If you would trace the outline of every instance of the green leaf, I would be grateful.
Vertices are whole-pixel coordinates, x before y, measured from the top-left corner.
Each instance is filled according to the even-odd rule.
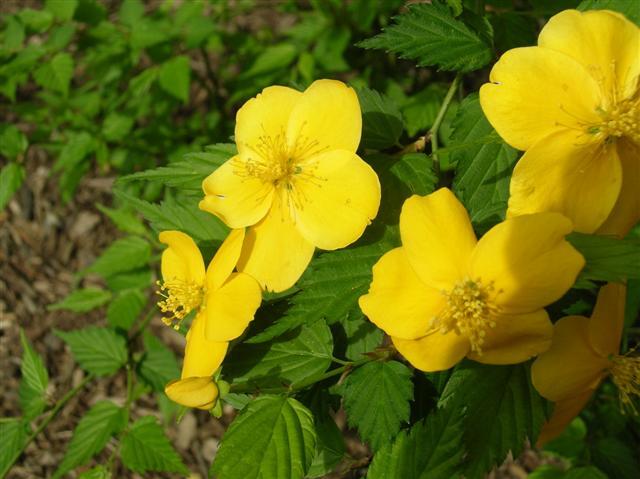
[[[365,353],[371,352],[381,344],[384,336],[384,333],[365,317],[361,311],[352,310],[345,319],[334,325],[334,329],[341,328],[343,336],[340,338],[336,337],[336,344],[346,344],[344,355],[347,359],[354,361],[362,359]],[[335,332],[333,336],[338,336]]]
[[[4,40],[3,47],[8,52],[16,52],[22,48],[25,37],[25,26],[16,16],[12,15],[6,17],[5,26],[3,33]]]
[[[401,108],[406,124],[406,128],[408,135],[412,137],[421,132],[424,134],[431,128],[436,118],[445,95],[446,91],[441,85],[432,83],[424,89],[408,98],[403,103]]]
[[[284,385],[293,385],[315,374],[319,374],[325,371],[331,363],[333,344],[330,330],[323,321],[317,321],[312,324],[305,325],[271,342],[258,344],[241,343],[235,346],[225,361],[223,371],[225,379],[235,384],[248,383],[257,387],[278,387]]]
[[[91,326],[66,332],[58,330],[54,332],[67,343],[75,359],[83,369],[98,376],[110,375],[126,364],[127,358],[127,349],[125,339],[110,329]]]
[[[24,180],[25,175],[25,171],[23,166],[17,163],[11,162],[4,166],[0,171],[0,211],[4,209],[20,186]]]
[[[139,235],[144,235],[146,232],[146,228],[137,216],[133,212],[128,209],[124,208],[113,209],[100,204],[96,204],[96,208],[108,217],[116,226],[120,230],[127,233]]]
[[[521,454],[527,438],[531,444],[536,442],[541,427],[547,416],[547,402],[535,391],[530,381],[530,368],[528,364],[509,366],[489,366],[469,361],[465,361],[458,366],[447,383],[440,399],[439,406],[461,410],[466,409],[463,440],[467,454],[464,464],[463,475],[469,479],[484,478],[486,473],[494,466],[501,464],[510,450],[515,458]]]
[[[92,406],[82,418],[75,429],[72,437],[62,461],[53,475],[54,479],[61,477],[78,466],[84,464],[103,449],[111,437],[123,430],[126,425],[126,414],[124,409],[109,401],[101,401]]]
[[[561,479],[606,479],[612,476],[607,476],[601,471],[597,468],[592,466],[585,467],[580,467],[573,469],[569,470]],[[626,476],[629,477],[634,477],[637,472],[636,468],[632,476]],[[621,478],[625,476],[614,476],[618,479],[623,479]]]
[[[18,16],[25,26],[32,31],[38,33],[43,33],[51,26],[53,19],[52,13],[46,10],[36,10],[29,8],[25,8],[18,13]]]
[[[72,19],[78,4],[78,0],[45,0],[45,8],[49,11],[54,15],[56,19],[63,21],[68,21]]]
[[[116,274],[105,279],[106,284],[112,291],[117,292],[123,291],[129,289],[145,289],[152,285],[152,271],[147,267],[137,269],[135,270]]]
[[[413,384],[411,379],[412,373],[405,365],[396,361],[383,362],[377,361],[368,363],[358,368],[347,377],[342,392],[344,399],[344,406],[349,424],[357,428],[362,439],[368,442],[373,450],[377,450],[386,443],[398,433],[402,424],[408,422],[410,411],[409,403],[413,396]]]
[[[96,143],[90,133],[83,131],[79,133],[70,133],[53,168],[53,172],[75,169],[81,161],[96,149]]]
[[[616,437],[601,437],[591,444],[590,456],[594,464],[607,474],[594,475],[589,476],[585,473],[575,477],[574,479],[598,478],[613,477],[617,479],[635,479],[640,468],[640,462],[638,459],[637,448],[633,445]]]
[[[26,136],[14,125],[9,124],[0,126],[0,153],[10,159],[14,159],[25,152],[28,146],[28,141]],[[7,164],[3,169],[3,170],[9,166]]]
[[[438,66],[440,70],[467,72],[479,69],[491,61],[493,54],[490,46],[480,36],[461,21],[457,20],[446,5],[435,2],[431,4],[419,4],[409,5],[407,12],[394,18],[395,23],[385,28],[383,33],[359,43],[358,46],[369,49],[382,49],[396,53],[403,59],[417,60],[418,66]]]
[[[527,479],[563,479],[565,476],[565,472],[557,466],[549,465],[545,464],[538,467],[527,476]]]
[[[104,137],[107,141],[118,142],[120,141],[128,135],[134,123],[134,119],[128,116],[113,112],[107,116],[104,121],[102,131]]]
[[[425,420],[418,422],[407,432],[403,431],[398,435],[393,443],[385,444],[375,455],[367,475],[367,479],[383,479],[392,478],[415,479],[448,479],[460,476],[461,463],[464,456],[464,449],[462,438],[464,430],[463,425],[463,419],[464,415],[461,410],[453,410],[446,408],[439,408],[427,416]]]
[[[90,469],[80,474],[79,479],[113,479],[110,470],[105,466],[97,466]]]
[[[611,237],[578,233],[572,233],[566,238],[585,258],[586,264],[578,278],[576,287],[590,287],[592,281],[603,281],[618,282],[628,279],[640,279],[640,237],[631,237],[624,239],[618,239]]]
[[[183,463],[180,457],[172,447],[162,428],[153,416],[146,416],[136,421],[122,440],[120,453],[123,464],[132,471],[142,473],[149,471],[166,472],[175,472],[187,475],[189,470]]]
[[[158,78],[159,84],[163,90],[184,103],[188,103],[190,84],[191,70],[189,58],[185,56],[176,56],[161,65]]]
[[[111,276],[117,273],[129,271],[139,268],[148,264],[151,254],[151,247],[147,241],[137,236],[130,236],[117,240],[112,243],[90,267],[85,270],[85,273],[94,273],[98,274],[104,278]]]
[[[20,418],[0,418],[0,438],[2,438],[2,447],[0,447],[0,477],[4,477],[24,447],[27,436],[27,424]]]
[[[62,310],[67,310],[79,313],[90,311],[99,307],[107,303],[111,298],[111,294],[109,291],[93,287],[89,287],[83,289],[75,290],[62,300],[56,303],[49,305],[47,309],[51,311]]]
[[[139,366],[139,372],[141,377],[156,391],[163,391],[166,384],[170,381],[180,377],[180,369],[176,360],[174,353],[152,334],[145,332],[143,339],[145,352]]]
[[[620,13],[627,17],[631,21],[640,27],[640,9],[637,0],[584,0],[578,5],[577,9],[582,11],[589,10],[612,10]]]
[[[364,87],[357,89],[357,92],[362,112],[362,119],[363,123],[362,127],[361,148],[380,150],[391,147],[397,144],[403,129],[403,120],[397,105],[388,97],[381,94],[374,90]]]
[[[135,25],[144,15],[145,11],[145,7],[141,0],[124,0],[122,3],[118,12],[118,15],[120,22],[131,27]]]
[[[311,412],[299,402],[292,398],[263,395],[252,401],[235,419],[224,436],[210,472],[220,478],[231,479],[282,478],[295,479],[302,479],[309,468],[314,455],[316,439]]]
[[[297,54],[297,49],[292,43],[283,43],[267,47],[266,46],[252,64],[238,76],[238,80],[246,80],[278,71],[289,66],[293,61]]]
[[[68,96],[70,82],[73,76],[74,64],[72,56],[65,52],[59,52],[47,63],[43,65],[34,72],[34,78],[37,84],[46,89],[61,93],[64,97]]]
[[[469,212],[472,222],[477,225],[488,221],[497,222],[504,219],[509,195],[509,183],[512,171],[519,153],[501,140],[484,116],[477,93],[467,97],[461,105],[453,126],[452,145],[467,145],[451,152],[452,161],[457,162],[456,174],[453,185],[453,190],[463,203]]]
[[[329,473],[340,463],[344,456],[345,452],[345,448],[344,439],[342,433],[331,416],[326,414],[319,420],[316,416],[315,427],[317,437],[316,450],[312,463],[306,475],[309,478],[316,478],[323,477]]]
[[[130,289],[119,292],[109,305],[107,312],[107,320],[109,325],[115,328],[119,328],[125,331],[129,331],[142,311],[147,302],[146,296],[139,289]]]
[[[46,394],[49,378],[46,368],[42,359],[30,344],[24,332],[24,330],[20,329],[20,339],[23,349],[23,353],[21,363],[21,379],[19,387],[19,395],[20,405],[26,421],[28,421],[41,414],[44,409],[46,402]]]
[[[134,208],[148,220],[156,231],[173,230],[179,230],[191,236],[196,241],[222,241],[228,235],[229,229],[224,223],[212,214],[199,210],[197,206],[198,199],[188,202],[178,202],[170,198],[158,205],[139,199],[120,190],[114,190],[115,195],[127,205]]]

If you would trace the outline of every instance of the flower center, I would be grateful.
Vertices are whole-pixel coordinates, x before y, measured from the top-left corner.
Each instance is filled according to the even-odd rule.
[[[609,110],[601,113],[603,121],[597,125],[593,125],[587,130],[592,134],[601,134],[607,139],[626,137],[630,138],[636,142],[640,142],[640,97],[629,99],[618,103]]]
[[[192,281],[185,281],[178,279],[171,280],[162,282],[158,281],[159,291],[156,293],[163,298],[157,305],[163,313],[170,313],[170,316],[163,317],[162,320],[166,325],[178,330],[183,319],[192,311],[200,307],[203,301],[204,293],[202,286]]]
[[[475,280],[467,278],[459,282],[449,291],[442,291],[447,299],[447,303],[442,313],[431,320],[430,326],[444,334],[453,331],[457,334],[466,336],[470,342],[472,351],[481,355],[487,328],[493,328],[497,325],[492,318],[498,311],[498,307],[494,305],[491,299],[491,293],[494,289],[492,284],[483,285],[479,279]]]
[[[633,402],[634,400],[633,396],[640,397],[640,357],[619,356],[619,355],[611,358],[612,364],[610,371],[614,382],[618,389],[622,411],[628,410],[636,415],[639,414]]]

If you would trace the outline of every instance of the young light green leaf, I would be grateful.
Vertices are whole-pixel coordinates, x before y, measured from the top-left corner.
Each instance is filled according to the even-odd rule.
[[[141,377],[156,391],[161,392],[169,381],[179,378],[180,374],[180,369],[176,360],[174,353],[152,334],[145,332],[143,340],[145,352],[139,366],[139,372]]]
[[[171,445],[162,428],[153,416],[146,416],[136,421],[122,440],[120,455],[123,463],[127,468],[135,472],[144,473],[148,471],[165,472],[175,472],[187,475],[188,470],[177,453]]]
[[[105,118],[102,129],[102,133],[107,141],[118,142],[127,136],[134,124],[134,120],[132,117],[114,112],[110,114]]]
[[[362,112],[362,119],[363,123],[362,127],[361,148],[380,150],[396,145],[403,129],[403,122],[401,114],[396,104],[388,97],[366,87],[357,88],[357,92]]]
[[[462,148],[453,150],[450,158],[457,163],[453,189],[468,210],[473,223],[479,225],[488,222],[497,222],[504,219],[509,193],[509,183],[512,171],[519,153],[500,139],[483,114],[477,94],[466,97],[459,109],[453,126],[452,145],[469,145]],[[491,142],[484,139],[493,138]]]
[[[34,72],[34,78],[37,84],[46,89],[58,92],[64,96],[68,96],[69,89],[69,85],[73,76],[74,64],[73,57],[69,54],[65,52],[59,52],[48,62],[44,64]]]
[[[297,49],[292,43],[282,43],[264,48],[251,66],[250,66],[239,75],[238,80],[246,80],[260,76],[269,74],[284,68],[288,67],[295,58],[297,54]]]
[[[158,78],[159,84],[163,90],[184,103],[188,103],[189,95],[191,70],[189,58],[185,56],[176,56],[161,65]]]
[[[368,442],[373,450],[377,450],[386,443],[398,433],[402,424],[408,422],[410,411],[409,401],[413,398],[413,384],[411,380],[412,373],[405,365],[396,361],[377,361],[368,363],[358,368],[347,377],[342,390],[345,410],[349,424],[357,428],[362,439]]]
[[[84,328],[66,332],[57,330],[55,332],[70,348],[74,358],[83,369],[98,376],[108,375],[115,372],[127,362],[127,349],[125,339],[110,329],[89,326]]]
[[[0,171],[0,211],[4,209],[15,193],[21,186],[25,176],[25,171],[23,166],[15,162],[11,162],[4,166]]]
[[[316,436],[311,412],[299,402],[292,398],[264,395],[255,399],[244,408],[225,434],[210,472],[220,478],[233,479],[281,478],[302,479],[311,465],[315,450]]]
[[[126,417],[124,409],[109,401],[101,401],[92,406],[82,418],[75,429],[64,456],[53,476],[54,479],[60,478],[76,467],[84,464],[103,449],[112,435],[119,433],[126,425]]]
[[[501,464],[510,450],[516,458],[521,453],[527,440],[531,443],[535,443],[542,425],[548,414],[548,404],[535,390],[530,381],[530,368],[528,364],[509,366],[490,366],[469,361],[465,361],[458,366],[448,381],[438,406],[466,411],[463,440],[467,455],[464,463],[463,476],[469,479],[481,479],[495,465]]]
[[[147,241],[137,236],[130,236],[117,240],[112,243],[92,265],[84,271],[87,273],[95,273],[105,278],[117,273],[134,270],[146,265],[149,261],[151,254],[151,247]]]
[[[107,303],[111,298],[111,292],[103,289],[92,287],[76,290],[75,290],[62,300],[56,303],[49,305],[47,309],[51,311],[62,310],[67,310],[79,313],[90,311],[99,307]]]
[[[640,27],[640,9],[636,0],[584,0],[578,5],[577,9],[581,11],[592,10],[610,10],[618,12],[622,14],[635,24]]]
[[[146,297],[138,288],[120,291],[109,305],[107,311],[107,320],[109,325],[115,328],[119,328],[127,332],[131,328],[142,311],[147,301]]]
[[[20,339],[23,349],[23,353],[21,363],[21,379],[19,389],[19,395],[20,405],[23,412],[24,418],[28,421],[42,413],[46,403],[46,394],[49,378],[48,373],[45,367],[43,360],[33,348],[25,335],[24,330],[20,329]]]
[[[428,415],[426,419],[417,423],[407,432],[401,432],[392,443],[385,444],[376,454],[367,474],[367,479],[405,478],[418,479],[448,479],[460,476],[461,463],[464,456],[464,449],[462,440],[463,432],[463,414],[461,410],[455,410],[439,408]]]
[[[330,330],[323,321],[318,321],[305,325],[273,341],[259,344],[250,344],[245,342],[236,346],[225,360],[223,371],[225,379],[235,384],[248,383],[257,387],[276,387],[284,385],[294,385],[310,376],[324,372],[331,363],[333,344]]]
[[[418,66],[438,66],[441,70],[468,72],[478,69],[490,62],[493,56],[491,46],[485,42],[484,38],[454,17],[447,6],[439,2],[409,5],[407,12],[396,17],[393,25],[386,27],[383,32],[375,37],[362,41],[357,45],[369,49],[382,49],[399,54],[400,58],[417,60]]]
[[[5,475],[18,457],[24,446],[27,436],[27,431],[28,425],[20,418],[0,418],[0,437],[2,440],[2,447],[0,447],[0,477],[5,477]]]

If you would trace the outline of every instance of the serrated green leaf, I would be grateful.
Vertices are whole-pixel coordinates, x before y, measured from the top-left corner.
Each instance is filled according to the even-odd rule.
[[[336,345],[345,344],[344,357],[350,360],[355,361],[362,359],[364,354],[372,351],[381,344],[384,333],[365,317],[361,311],[352,310],[346,318],[333,326],[335,328],[339,328],[344,337],[340,338],[336,337]],[[333,336],[337,336],[336,332]]]
[[[407,12],[394,18],[395,23],[385,28],[383,32],[375,37],[362,41],[358,45],[364,48],[382,49],[396,53],[402,58],[416,60],[419,66],[438,66],[441,70],[468,72],[480,68],[490,62],[493,56],[491,48],[480,36],[461,21],[457,20],[446,5],[438,2],[430,4],[419,4],[409,5]]]
[[[452,150],[451,157],[457,164],[453,187],[454,191],[468,210],[472,221],[476,225],[497,222],[504,219],[509,195],[509,184],[512,171],[519,153],[500,139],[485,117],[477,93],[466,97],[459,109],[453,126],[454,130],[451,139],[453,145],[468,145],[463,148]],[[495,138],[490,143],[488,138]]]
[[[640,238],[634,237],[623,239],[618,239],[611,237],[578,233],[571,233],[566,239],[585,257],[586,265],[578,277],[577,287],[590,287],[592,281],[602,281],[619,282],[628,279],[640,279]]]
[[[129,289],[145,289],[152,285],[152,271],[147,267],[142,268],[127,272],[119,273],[112,275],[105,279],[107,285],[112,291],[117,292],[123,291]]]
[[[73,16],[78,4],[78,0],[45,0],[45,8],[53,14],[58,20],[65,21],[71,20]]]
[[[68,96],[70,82],[73,76],[74,64],[73,57],[69,54],[65,52],[59,52],[49,61],[36,70],[33,75],[37,84],[46,89],[61,93],[64,97]]]
[[[403,122],[401,114],[396,104],[388,97],[374,90],[364,87],[356,89],[362,113],[362,134],[360,147],[368,149],[374,149],[379,150],[391,147],[397,144],[403,129]]]
[[[0,418],[0,438],[2,438],[2,447],[0,447],[0,477],[4,477],[22,450],[24,446],[27,436],[27,424],[20,418]]]
[[[79,479],[113,479],[110,471],[107,467],[103,466],[97,466],[80,474]]]
[[[124,409],[109,401],[101,401],[92,406],[82,418],[75,429],[64,456],[53,476],[54,479],[61,477],[76,467],[84,464],[103,449],[112,435],[119,433],[126,425],[126,415]]]
[[[20,329],[20,339],[23,349],[23,353],[21,363],[21,379],[19,387],[19,396],[20,404],[24,417],[28,421],[42,413],[46,403],[46,394],[49,378],[48,373],[45,367],[43,360],[33,348],[25,335],[24,330]]]
[[[510,450],[516,458],[521,453],[527,440],[531,443],[535,443],[542,425],[546,419],[548,411],[548,404],[534,389],[530,381],[530,366],[526,364],[510,366],[490,366],[466,360],[458,366],[447,383],[440,399],[439,406],[453,409],[466,410],[463,439],[467,455],[464,463],[463,474],[468,479],[484,478],[486,473],[493,467],[502,463]]]
[[[387,444],[377,452],[367,474],[367,479],[401,478],[406,479],[448,479],[460,476],[461,465],[464,455],[464,448],[462,440],[463,430],[463,411],[439,408],[427,416],[425,420],[418,422],[407,432],[401,432],[392,444]]]
[[[139,366],[139,372],[141,377],[156,391],[161,392],[169,381],[179,378],[180,374],[180,369],[176,360],[174,353],[152,334],[145,332],[143,339],[145,352]]]
[[[302,479],[310,466],[315,450],[316,436],[311,412],[299,402],[292,398],[265,395],[257,398],[247,405],[233,422],[224,436],[210,472],[220,478],[231,479],[282,478],[295,479]]]
[[[49,305],[47,309],[51,311],[62,310],[67,310],[79,313],[90,311],[99,307],[107,303],[111,298],[111,292],[103,289],[92,287],[76,290],[75,290],[62,300],[56,303]]]
[[[584,0],[578,5],[577,9],[581,11],[590,10],[610,10],[618,12],[626,16],[631,21],[640,27],[640,7],[638,4],[637,0]]]
[[[4,209],[15,193],[21,186],[25,176],[25,171],[23,166],[15,162],[11,162],[4,166],[0,171],[0,211]]]
[[[379,449],[399,432],[401,425],[408,422],[410,411],[409,401],[413,398],[413,384],[411,380],[412,373],[405,365],[396,361],[383,362],[378,361],[368,363],[358,368],[347,377],[342,390],[344,405],[349,425],[357,428],[362,439],[368,442],[375,451]]]
[[[131,289],[119,292],[109,305],[107,312],[107,320],[109,325],[115,328],[119,328],[126,331],[130,330],[143,309],[147,301],[146,297],[139,289]]]
[[[110,329],[89,326],[84,328],[66,332],[57,330],[55,332],[69,347],[77,363],[85,370],[99,376],[109,375],[115,372],[127,362],[127,349],[125,339]]]
[[[345,452],[345,447],[343,435],[333,419],[327,413],[321,419],[315,418],[315,429],[317,438],[316,445],[316,451],[311,465],[306,475],[307,478],[318,478],[323,477],[329,473],[340,463],[344,456]]]
[[[170,443],[163,430],[154,417],[146,416],[136,421],[122,440],[120,453],[123,464],[129,469],[135,472],[144,473],[148,471],[167,472],[175,472],[187,475],[188,470]]]
[[[146,228],[137,216],[131,211],[125,208],[113,209],[98,203],[96,204],[96,208],[108,217],[116,226],[120,230],[131,234],[142,235],[146,234]]]
[[[163,90],[184,103],[188,103],[190,84],[191,70],[189,58],[185,56],[176,56],[161,65],[158,77],[159,84]]]
[[[333,344],[331,333],[324,321],[317,321],[312,324],[305,325],[271,342],[256,344],[242,343],[233,348],[224,364],[223,371],[225,379],[235,384],[248,383],[257,387],[277,387],[285,385],[293,385],[315,374],[319,374],[325,371],[331,363]]]
[[[86,273],[95,273],[105,278],[118,273],[129,271],[139,268],[148,264],[151,254],[151,248],[149,243],[145,240],[136,236],[129,236],[115,241],[110,245],[90,267],[85,270]]]

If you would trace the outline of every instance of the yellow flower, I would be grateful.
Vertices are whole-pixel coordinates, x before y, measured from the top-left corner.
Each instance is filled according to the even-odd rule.
[[[572,420],[578,415],[600,383],[607,375],[611,375],[619,391],[622,407],[635,411],[632,396],[640,396],[640,358],[618,355],[624,321],[625,285],[611,283],[601,288],[591,318],[580,316],[567,316],[555,323],[552,343],[550,349],[537,358],[532,367],[532,383],[542,396],[556,403],[552,417],[543,427],[538,444],[543,444],[559,435]]]
[[[195,242],[186,234],[176,231],[161,232],[159,240],[169,246],[162,254],[161,268],[163,280],[160,284],[160,294],[163,298],[158,304],[162,311],[171,314],[162,320],[177,329],[186,316],[195,310],[195,317],[188,332],[181,380],[170,382],[164,390],[172,400],[189,407],[209,408],[214,404],[218,394],[218,389],[211,377],[222,362],[227,350],[228,342],[240,336],[253,318],[261,300],[261,290],[259,284],[247,274],[233,272],[239,257],[244,237],[244,230],[233,230],[216,253],[206,270],[202,256]]]
[[[541,32],[536,47],[518,48],[506,52],[491,70],[490,83],[481,86],[480,101],[487,118],[507,143],[526,152],[516,165],[511,182],[508,217],[543,211],[559,212],[570,218],[578,232],[624,235],[640,220],[640,69],[640,29],[620,14],[604,10],[582,12],[567,10],[552,17]]]
[[[563,238],[572,228],[571,222],[558,213],[540,213],[510,219],[494,227],[477,241],[466,210],[449,189],[444,188],[424,197],[414,195],[404,203],[400,216],[402,246],[386,253],[373,268],[373,280],[368,294],[360,298],[360,307],[373,322],[391,336],[395,346],[416,368],[426,371],[436,371],[450,368],[466,356],[479,362],[491,364],[511,364],[521,362],[547,349],[551,343],[552,325],[543,307],[559,299],[571,286],[584,264],[584,258]]]
[[[315,247],[332,250],[346,246],[357,240],[377,213],[380,200],[380,187],[377,175],[356,153],[361,134],[361,115],[357,94],[340,81],[318,80],[302,93],[287,87],[275,86],[264,89],[261,94],[245,103],[237,113],[235,135],[238,153],[210,175],[203,183],[205,196],[199,207],[216,215],[232,228],[249,227],[237,268],[256,278],[264,288],[280,292],[292,286],[302,274],[312,257]]]

